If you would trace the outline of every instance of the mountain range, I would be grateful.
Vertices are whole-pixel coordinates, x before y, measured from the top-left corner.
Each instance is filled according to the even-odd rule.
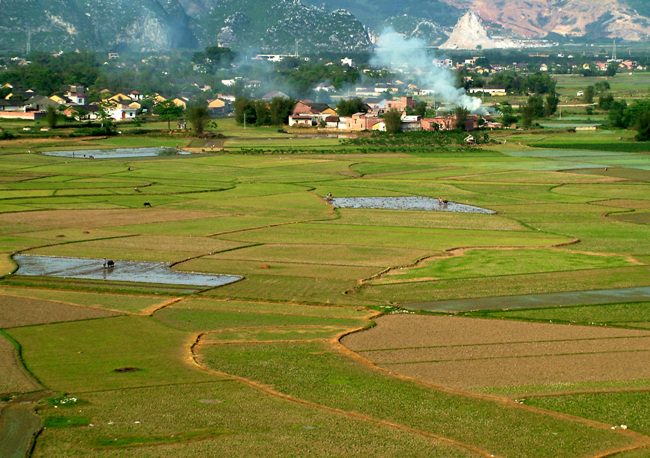
[[[633,41],[644,41],[650,37],[650,0],[403,0],[398,2],[388,0],[250,0],[0,0],[0,51],[23,51],[27,48],[53,51],[79,48],[103,50],[165,51],[180,48],[194,49],[220,44],[238,50],[257,52],[291,53],[322,50],[359,51],[370,48],[372,37],[388,26],[404,36],[421,38],[437,46],[447,40],[452,28],[467,11],[475,11],[490,29],[499,31],[499,35],[528,38],[563,35],[567,37],[616,38]]]

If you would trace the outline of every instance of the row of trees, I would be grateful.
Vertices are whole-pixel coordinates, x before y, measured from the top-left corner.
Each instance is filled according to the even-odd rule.
[[[547,72],[538,72],[527,75],[523,75],[514,71],[508,71],[495,74],[488,80],[481,75],[470,74],[460,70],[457,75],[458,81],[456,86],[468,89],[471,87],[483,87],[489,85],[504,87],[509,92],[520,93],[532,93],[541,94],[554,93],[556,89],[556,80]]]
[[[234,103],[234,111],[235,119],[238,124],[247,124],[260,126],[265,125],[280,125],[287,124],[293,109],[297,102],[294,98],[276,97],[269,101],[259,100],[252,100],[244,96],[238,96]]]

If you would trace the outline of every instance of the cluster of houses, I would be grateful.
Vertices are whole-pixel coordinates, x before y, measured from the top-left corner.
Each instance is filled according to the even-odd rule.
[[[5,99],[0,99],[0,118],[36,120],[44,116],[50,106],[69,117],[79,120],[98,120],[101,107],[114,121],[131,121],[144,110],[143,103],[146,99],[151,99],[153,105],[168,100],[185,109],[190,99],[190,94],[168,99],[158,94],[146,97],[135,89],[125,89],[115,94],[105,89],[98,92],[103,102],[89,102],[86,89],[81,85],[66,85],[60,88],[59,95],[45,96],[37,94],[34,90],[22,90],[7,84],[1,88],[11,90]],[[458,126],[455,115],[448,115],[425,118],[411,114],[416,107],[416,102],[411,95],[394,99],[371,97],[365,99],[365,111],[346,116],[339,116],[335,109],[324,103],[316,103],[310,100],[301,100],[295,105],[289,118],[289,127],[317,127],[324,129],[346,131],[386,131],[386,126],[382,116],[387,110],[396,109],[402,113],[402,131],[412,131],[453,130]],[[208,101],[208,109],[212,115],[226,115],[232,112],[232,106],[235,100],[235,96],[219,94],[217,98]],[[470,131],[479,127],[500,128],[500,124],[492,122],[489,118],[470,115],[467,119],[465,130]],[[274,91],[261,98],[268,101],[276,97],[289,97],[282,92]]]
[[[124,89],[117,93],[113,93],[106,88],[98,92],[102,102],[90,102],[86,88],[81,85],[63,85],[55,95],[47,96],[41,95],[32,89],[25,90],[6,83],[0,89],[10,90],[8,94],[4,99],[0,99],[0,119],[15,119],[36,120],[45,116],[48,106],[67,116],[79,120],[94,120],[99,119],[99,110],[103,107],[113,121],[133,121],[138,114],[147,110],[142,107],[145,99],[151,99],[153,106],[168,99],[158,94],[147,97],[135,89]],[[208,100],[208,110],[214,115],[230,113],[235,96],[221,95],[214,99]],[[171,99],[175,105],[180,106],[185,109],[190,100],[191,94],[185,94]]]
[[[402,131],[424,131],[453,130],[457,128],[457,117],[453,114],[424,118],[409,113],[416,108],[416,102],[410,95],[393,100],[383,99],[365,99],[367,112],[360,112],[347,116],[338,116],[337,111],[326,104],[316,103],[310,100],[301,100],[295,106],[289,120],[289,127],[318,127],[326,129],[345,131],[386,131],[386,125],[383,119],[383,115],[387,110],[396,109],[401,112]],[[476,115],[469,115],[463,130],[470,131],[480,127],[493,129],[502,127],[500,123],[492,122],[489,116],[483,117]]]

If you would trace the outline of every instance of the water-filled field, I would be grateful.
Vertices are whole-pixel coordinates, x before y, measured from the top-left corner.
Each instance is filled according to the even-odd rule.
[[[492,214],[497,212],[491,210],[469,205],[426,197],[412,196],[414,197],[335,197],[328,201],[337,208],[387,209],[396,210],[410,210],[435,211],[465,213],[473,213]]]
[[[149,147],[147,148],[128,148],[106,149],[76,150],[67,150],[44,151],[42,154],[49,156],[83,159],[111,159],[128,158],[149,157],[179,155],[188,155],[192,153],[183,150],[166,147]]]
[[[55,277],[115,281],[138,282],[165,284],[215,287],[241,280],[241,277],[228,275],[207,275],[173,271],[162,263],[134,261],[114,261],[114,267],[106,267],[103,259],[90,259],[23,255],[17,255],[13,258],[20,266],[15,275]]]

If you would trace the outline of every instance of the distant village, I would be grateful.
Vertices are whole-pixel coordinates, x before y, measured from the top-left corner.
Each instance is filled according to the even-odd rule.
[[[298,100],[288,119],[288,126],[300,128],[316,127],[322,130],[353,131],[386,131],[383,115],[389,110],[395,109],[402,113],[402,131],[412,131],[453,130],[459,127],[452,107],[441,107],[439,116],[434,105],[435,116],[426,117],[413,114],[417,104],[417,97],[430,99],[437,95],[434,89],[405,83],[396,78],[390,81],[377,81],[372,85],[359,85],[343,94],[330,83],[320,83],[313,88],[313,94],[326,94],[329,100],[343,99],[355,97],[361,99],[365,105],[363,111],[342,117],[330,103],[318,103],[308,99]],[[49,106],[59,113],[78,121],[94,121],[100,119],[99,113],[103,110],[113,122],[131,122],[142,114],[150,114],[159,102],[172,101],[176,106],[186,109],[194,94],[190,93],[180,93],[173,96],[164,96],[158,93],[144,94],[132,88],[125,88],[117,92],[104,89],[98,90],[101,101],[89,102],[88,88],[78,84],[61,86],[56,94],[41,94],[35,89],[15,87],[10,81],[0,86],[7,94],[0,102],[0,119],[37,120],[45,116]],[[450,59],[434,59],[433,64],[437,67],[467,72],[476,75],[490,75],[508,71],[531,71],[530,64],[489,65],[479,56],[455,62]],[[207,98],[207,109],[213,117],[233,116],[235,98],[234,94],[218,93],[215,98]],[[582,63],[582,70],[604,71],[614,66],[621,71],[646,70],[634,60],[610,60]],[[467,90],[468,95],[479,97],[501,97],[509,95],[505,87],[486,85],[474,86],[470,84]],[[469,131],[479,128],[495,129],[505,127],[486,116],[471,114],[466,119],[464,130]],[[230,88],[237,85],[250,89],[260,88],[261,82],[240,76],[221,80],[221,87]],[[254,60],[276,62],[292,56],[266,54],[256,56]],[[275,89],[257,99],[269,102],[275,97],[286,98],[291,96]],[[192,84],[203,93],[212,93],[209,85],[196,82]],[[542,72],[554,72],[554,65],[543,63],[536,70]],[[340,61],[341,66],[355,67],[355,62],[347,57]],[[119,53],[109,53],[109,60],[119,59]],[[28,60],[14,58],[21,65],[30,65]],[[536,54],[529,56],[542,59],[550,55]],[[581,67],[576,64],[574,70],[581,71]],[[195,72],[201,72],[201,68],[194,67]],[[362,72],[373,71],[365,67]],[[324,65],[334,65],[330,62]]]

